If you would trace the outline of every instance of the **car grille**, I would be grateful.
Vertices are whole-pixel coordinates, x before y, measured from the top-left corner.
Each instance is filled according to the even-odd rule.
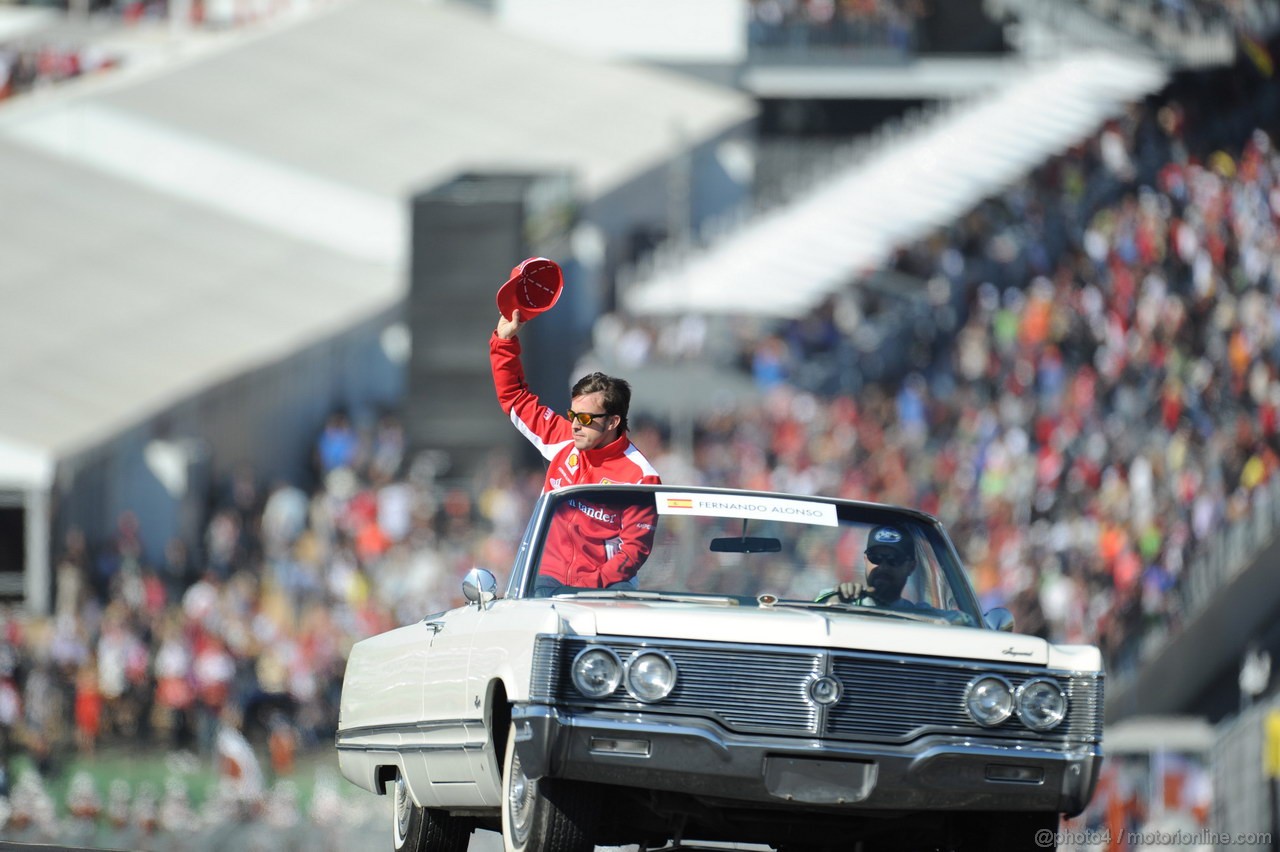
[[[823,737],[899,744],[932,733],[1023,738],[1065,746],[1101,741],[1103,676],[1050,671],[1038,667],[803,648],[682,642],[649,642],[601,637],[592,640],[541,635],[535,648],[530,696],[534,701],[603,709],[706,716],[734,732]],[[622,685],[611,696],[596,700],[584,698],[573,686],[568,672],[575,656],[591,644],[608,646],[625,662],[630,654],[643,648],[661,649],[673,660],[678,672],[676,689],[665,701],[648,705],[635,701]],[[982,672],[1002,675],[1014,688],[1031,678],[1048,677],[1058,682],[1068,699],[1067,719],[1047,735],[1029,730],[1015,716],[993,729],[974,724],[963,707],[967,685]],[[830,671],[844,686],[840,701],[823,709],[807,697],[810,680]]]

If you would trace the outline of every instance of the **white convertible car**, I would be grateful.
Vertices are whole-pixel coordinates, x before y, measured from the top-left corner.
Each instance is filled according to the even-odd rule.
[[[336,743],[343,775],[368,791],[389,795],[394,849],[448,852],[465,849],[474,828],[502,830],[506,850],[578,852],[596,845],[738,840],[794,849],[1044,849],[1062,814],[1080,813],[1092,795],[1101,762],[1103,673],[1097,648],[1059,645],[1015,633],[1007,610],[983,614],[951,541],[935,518],[908,509],[836,499],[689,487],[597,485],[544,494],[532,515],[503,596],[491,572],[474,568],[462,584],[468,605],[359,642],[349,655]],[[630,581],[594,574],[605,563],[639,569]]]

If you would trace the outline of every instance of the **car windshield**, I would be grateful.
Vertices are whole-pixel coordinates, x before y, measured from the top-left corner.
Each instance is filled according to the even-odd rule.
[[[830,611],[966,625],[979,624],[974,595],[940,527],[923,516],[887,506],[819,498],[698,489],[608,486],[569,489],[546,495],[541,523],[531,524],[529,565],[517,590],[526,597],[577,596],[699,601],[729,606],[830,607]]]

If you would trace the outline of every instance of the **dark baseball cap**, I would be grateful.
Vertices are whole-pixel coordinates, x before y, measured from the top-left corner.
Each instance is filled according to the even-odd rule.
[[[526,259],[512,269],[510,277],[497,292],[497,305],[503,317],[511,319],[515,310],[520,310],[522,320],[526,320],[551,308],[559,298],[563,287],[563,275],[560,266],[552,260],[542,257],[532,257]]]
[[[865,552],[872,562],[878,564],[901,564],[914,561],[915,555],[911,539],[900,527],[889,525],[882,525],[873,528],[868,536]]]

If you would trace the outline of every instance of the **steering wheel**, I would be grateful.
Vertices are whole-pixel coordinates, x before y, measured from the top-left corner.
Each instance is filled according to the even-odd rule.
[[[855,590],[854,596],[846,599],[841,593],[839,585],[835,588],[822,592],[815,600],[816,603],[822,603],[828,601],[834,597],[838,597],[842,603],[862,603],[865,599],[871,595],[871,589],[860,583],[852,583]]]

